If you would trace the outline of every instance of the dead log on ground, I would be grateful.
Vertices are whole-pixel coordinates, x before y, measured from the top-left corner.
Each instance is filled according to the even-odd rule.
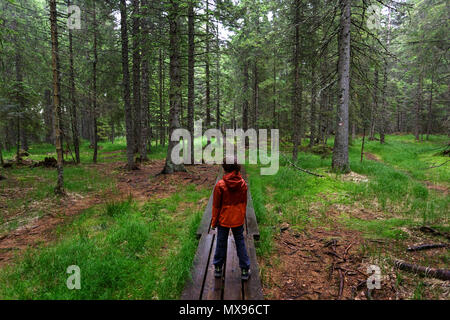
[[[440,243],[438,244],[424,244],[415,246],[411,246],[407,248],[407,251],[416,251],[432,249],[437,248],[444,248],[449,246],[449,245],[444,243]]]
[[[443,280],[450,280],[450,270],[446,269],[438,269],[411,264],[405,262],[400,260],[395,260],[394,263],[396,268],[407,271],[424,275],[424,276],[429,277],[435,278]]]

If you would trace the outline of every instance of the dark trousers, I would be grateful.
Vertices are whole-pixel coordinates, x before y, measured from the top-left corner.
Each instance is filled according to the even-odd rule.
[[[237,253],[239,260],[239,265],[241,269],[250,269],[250,261],[247,252],[245,244],[244,233],[244,226],[242,226],[231,228],[235,242],[236,246]],[[217,231],[217,237],[216,248],[213,263],[216,266],[222,267],[225,261],[227,250],[228,237],[230,228],[226,227],[218,226]]]

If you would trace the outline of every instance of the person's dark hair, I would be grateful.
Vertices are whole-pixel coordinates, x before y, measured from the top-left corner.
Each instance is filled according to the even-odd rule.
[[[240,172],[241,168],[240,164],[238,164],[237,159],[237,157],[225,157],[223,160],[222,166],[225,172],[229,173],[235,171]]]

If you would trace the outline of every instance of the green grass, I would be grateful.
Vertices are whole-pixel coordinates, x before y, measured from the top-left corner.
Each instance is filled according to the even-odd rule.
[[[139,204],[130,199],[93,207],[80,214],[74,221],[58,229],[58,241],[46,247],[31,249],[13,265],[0,270],[0,298],[11,299],[177,299],[188,276],[197,244],[195,233],[203,211],[186,206],[207,197],[211,190],[197,190],[192,186],[178,192],[165,199],[155,199]],[[366,141],[366,151],[375,154],[381,161],[364,160],[360,162],[361,138],[354,140],[349,150],[351,170],[367,177],[369,182],[357,183],[343,180],[341,175],[330,172],[331,156],[322,157],[308,152],[300,152],[297,166],[325,175],[325,178],[318,178],[294,169],[284,158],[280,159],[280,170],[274,176],[261,176],[259,165],[247,165],[247,171],[250,176],[250,188],[262,239],[255,244],[260,257],[271,257],[274,249],[273,238],[282,222],[288,222],[293,230],[299,231],[317,227],[328,228],[337,221],[343,227],[360,231],[365,237],[402,241],[409,237],[405,229],[425,224],[449,233],[448,216],[449,198],[438,191],[428,189],[426,183],[447,186],[450,176],[449,164],[434,169],[423,169],[443,162],[447,159],[436,154],[449,138],[442,136],[432,136],[428,142],[415,142],[413,136],[386,136],[386,144],[382,145],[377,141]],[[8,212],[24,211],[43,216],[46,207],[36,208],[35,202],[45,203],[58,198],[52,194],[57,172],[53,169],[23,167],[5,170],[2,174],[14,179],[15,189],[11,190],[9,179],[0,182],[0,191],[10,191],[12,196],[5,199]],[[84,140],[81,149],[82,166],[68,165],[64,168],[66,191],[82,194],[114,188],[113,179],[102,174],[92,163],[92,150]],[[360,206],[370,210],[375,202],[379,204],[384,217],[380,219],[363,219],[350,213],[331,218],[327,213],[331,205]],[[99,164],[126,160],[126,143],[124,138],[118,138],[115,143],[100,142]],[[66,267],[76,264],[81,268],[82,290],[68,290],[66,286]],[[44,156],[55,155],[53,146],[44,144],[30,146],[31,160],[42,160]],[[149,159],[163,159],[166,154],[166,148],[153,146]],[[3,231],[15,229],[21,224],[14,220],[2,225]],[[419,284],[415,296],[420,299],[423,291]],[[369,248],[367,252],[377,255],[385,254]],[[5,152],[5,158],[12,158],[15,151]],[[448,262],[448,255],[442,258]]]
[[[364,220],[347,215],[339,218],[343,226],[361,231],[368,238],[406,239],[409,235],[401,228],[427,224],[448,229],[449,198],[436,191],[428,190],[424,180],[431,180],[438,184],[446,185],[450,173],[449,165],[434,169],[422,170],[434,163],[445,163],[445,157],[437,156],[437,149],[446,144],[447,136],[432,136],[428,142],[416,143],[413,136],[386,136],[386,144],[382,145],[377,141],[366,141],[365,150],[378,156],[382,161],[365,160],[360,162],[361,139],[354,140],[349,150],[350,164],[352,171],[367,177],[369,181],[359,183],[343,181],[340,175],[330,173],[331,156],[323,157],[306,152],[300,152],[297,166],[325,175],[325,178],[318,178],[294,169],[284,158],[280,159],[280,169],[275,176],[260,176],[258,166],[246,166],[250,176],[250,186],[257,216],[262,235],[257,253],[268,256],[272,247],[271,238],[276,225],[287,222],[295,229],[301,230],[312,227],[328,226],[329,218],[326,214],[326,208],[333,204],[345,204],[351,206],[356,202],[370,209],[374,200],[379,203],[386,216],[385,219]],[[286,152],[286,158],[291,156]],[[332,140],[328,143],[332,147]]]
[[[143,203],[136,203],[131,198],[125,201],[110,201],[105,204],[92,207],[79,214],[74,220],[57,229],[58,240],[49,245],[27,250],[24,255],[15,259],[15,263],[0,269],[0,297],[7,299],[178,299],[189,273],[198,242],[195,233],[204,209],[192,205],[209,196],[210,190],[197,190],[192,184],[163,199],[153,199]],[[5,170],[7,180],[0,182],[0,189],[14,194],[6,203],[7,211],[13,214],[23,209],[31,216],[36,214],[36,210],[45,211],[45,204],[58,199],[53,192],[56,176],[55,169],[19,167]],[[67,192],[85,195],[115,189],[114,178],[101,172],[92,162],[93,151],[87,141],[82,141],[80,150],[81,165],[68,164],[64,168],[65,188]],[[99,142],[98,166],[108,162],[126,161],[126,140],[121,137],[114,142]],[[67,275],[66,270],[69,265],[78,265],[81,270],[81,290],[69,290],[66,286]],[[39,161],[48,156],[56,156],[52,144],[30,145],[30,159]],[[168,147],[153,145],[148,155],[150,159],[164,159]],[[2,225],[3,231],[18,228],[21,215],[17,219]],[[15,151],[4,152],[5,159],[13,159]],[[41,209],[32,208],[32,203],[41,203]]]
[[[202,210],[179,207],[184,203],[195,203],[208,196],[210,190],[197,190],[194,186],[190,186],[166,199],[152,200],[140,205],[130,199],[123,202],[114,202],[88,209],[73,222],[59,230],[59,241],[48,247],[28,250],[26,254],[13,265],[0,270],[0,297],[7,299],[174,299],[178,298],[188,276],[197,245],[195,233],[201,218]],[[66,281],[69,275],[65,271],[69,265],[78,265],[81,270],[81,290],[69,290],[66,286]]]

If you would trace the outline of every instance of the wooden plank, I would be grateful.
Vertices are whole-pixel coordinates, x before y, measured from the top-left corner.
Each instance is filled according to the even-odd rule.
[[[244,167],[242,167],[242,171],[241,173],[248,186],[247,198],[246,219],[246,229],[248,234],[252,235],[255,240],[259,240],[260,236],[259,230],[255,213],[252,198],[251,196],[249,180]]]
[[[250,265],[251,273],[250,278],[246,281],[243,282],[244,300],[262,300],[264,299],[259,271],[253,237],[251,235],[246,238],[246,244],[251,266]]]
[[[208,233],[210,226],[212,214],[212,213],[213,193],[211,193],[209,200],[203,215],[199,226],[197,230],[197,238],[201,237],[202,234]]]
[[[242,283],[238,257],[236,251],[236,246],[235,241],[231,233],[228,238],[227,253],[225,272],[224,287],[224,291],[223,300],[242,300]]]
[[[247,228],[247,233],[252,236],[255,240],[259,240],[260,236],[259,230],[255,213],[253,205],[251,194],[249,189],[247,196],[248,197],[247,204],[246,216]]]
[[[191,278],[189,279],[181,296],[181,300],[198,300],[200,299],[206,274],[208,262],[214,239],[215,234],[203,234],[201,238],[195,255],[192,269],[191,274]]]
[[[222,297],[223,279],[221,278],[218,279],[214,277],[214,268],[213,261],[216,245],[216,231],[211,231],[211,233],[215,234],[213,244],[207,264],[207,268],[205,280],[201,297],[200,300],[221,300]]]
[[[212,215],[212,209],[213,199],[214,187],[213,190],[210,195],[209,200],[203,215],[199,226],[197,230],[197,238],[200,238],[203,233],[207,233],[210,231],[210,227]],[[215,186],[222,177],[223,175],[223,170],[221,166],[219,169],[218,175],[216,179]]]

